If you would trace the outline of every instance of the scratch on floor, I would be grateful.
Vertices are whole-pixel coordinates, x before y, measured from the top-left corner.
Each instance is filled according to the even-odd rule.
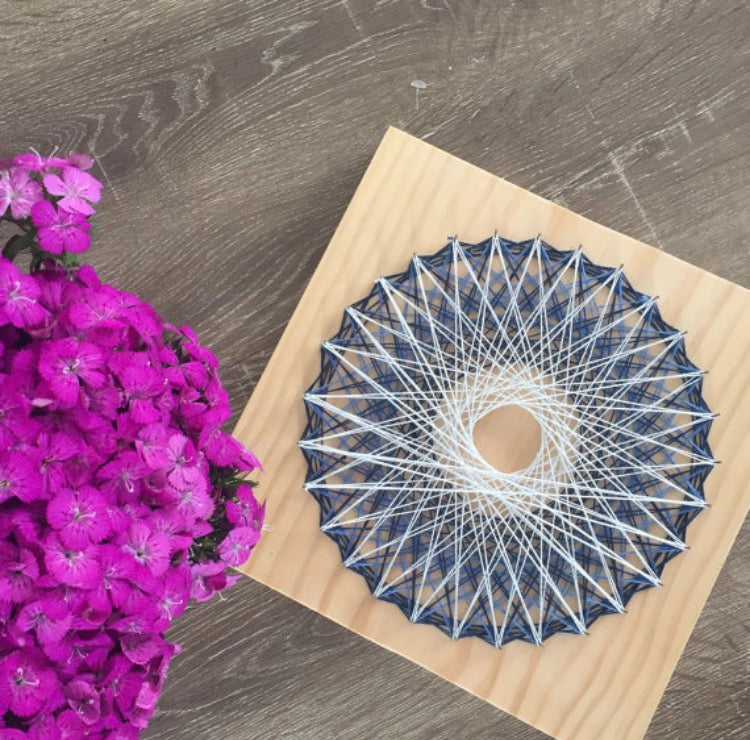
[[[443,0],[443,4],[451,17],[452,21],[455,23],[457,20],[456,16],[454,12],[449,4],[447,0]]]
[[[282,67],[295,61],[300,57],[299,53],[284,54],[279,52],[284,43],[291,39],[296,35],[306,30],[315,26],[317,22],[303,21],[293,23],[279,31],[282,35],[267,48],[262,51],[261,56],[261,62],[271,67],[270,77],[275,76]],[[305,68],[304,66],[295,70],[298,72]]]
[[[662,250],[663,248],[656,231],[646,212],[633,189],[618,158],[612,153],[608,153],[608,157],[613,169],[633,200],[642,219],[647,226],[651,234],[651,241]]]
[[[702,114],[706,116],[710,122],[714,123],[715,119],[714,109],[723,105],[728,102],[736,99],[739,97],[735,91],[732,83],[715,92],[709,99],[699,102],[695,107],[696,114]]]
[[[573,84],[580,96],[584,102],[584,107],[590,117],[595,124],[601,129],[600,123],[594,114],[589,104],[587,99],[582,90],[579,84],[577,79],[572,71],[568,69],[568,74]]]
[[[447,118],[432,130],[427,132],[419,137],[423,140],[426,140],[433,136],[442,129],[447,126],[455,120],[459,116],[463,115],[463,111],[458,111]]]
[[[103,176],[106,183],[116,202],[120,202],[120,198],[117,192],[117,190],[114,184],[110,179],[100,159],[97,155],[92,152],[92,157],[96,162]]]
[[[709,104],[706,105],[697,109],[697,113],[706,115],[710,122],[715,122],[715,117],[713,113]]]
[[[340,0],[341,5],[343,6],[352,23],[362,39],[366,38],[363,29],[357,20],[355,15],[349,5],[348,0]]]
[[[687,126],[683,121],[679,121],[678,126],[684,135],[688,142],[692,143],[692,136],[691,136]]]

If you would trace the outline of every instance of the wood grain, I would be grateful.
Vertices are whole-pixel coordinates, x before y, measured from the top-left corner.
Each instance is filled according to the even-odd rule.
[[[565,739],[642,738],[750,504],[750,394],[750,364],[750,291],[653,248],[617,233],[532,194],[392,127],[383,139],[237,425],[235,434],[265,459],[269,530],[242,571],[554,736]],[[688,332],[686,347],[691,360],[708,373],[702,390],[710,408],[721,415],[710,429],[713,453],[724,463],[713,471],[705,487],[710,506],[688,530],[689,551],[669,562],[662,576],[663,586],[639,592],[628,604],[627,613],[596,620],[587,636],[557,635],[540,647],[512,642],[499,650],[475,637],[454,641],[433,627],[411,624],[395,606],[373,598],[362,576],[343,567],[337,545],[320,531],[318,503],[303,488],[306,466],[297,445],[307,421],[302,396],[320,371],[320,345],[337,332],[344,309],[366,295],[377,277],[403,271],[414,252],[430,254],[442,246],[448,233],[470,243],[481,241],[494,231],[517,242],[537,234],[561,250],[581,245],[595,264],[622,268],[638,291],[659,297],[659,310],[668,323]]]
[[[517,3],[391,0],[162,0],[101,3],[84,0],[3,2],[0,128],[3,154],[31,146],[48,153],[53,147],[93,150],[107,185],[91,254],[105,277],[155,303],[169,320],[192,323],[218,352],[234,407],[239,413],[267,361],[387,125],[397,125],[534,192],[745,286],[750,285],[748,186],[747,42],[750,26],[747,6],[739,2],[628,0]],[[541,737],[539,732],[255,583],[247,580],[221,601],[191,612],[173,631],[185,645],[148,736],[175,738],[348,738]],[[747,616],[750,528],[746,525],[725,566],[651,726],[651,738],[744,738],[750,724],[750,621]],[[427,82],[416,110],[413,78]]]

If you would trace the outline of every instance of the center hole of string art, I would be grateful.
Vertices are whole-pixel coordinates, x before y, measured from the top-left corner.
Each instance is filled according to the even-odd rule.
[[[433,421],[433,450],[436,472],[467,506],[467,512],[482,517],[524,517],[532,512],[556,506],[554,500],[566,491],[572,478],[580,446],[580,429],[577,411],[565,392],[547,373],[521,365],[494,366],[466,375],[446,390]]]
[[[509,404],[493,409],[480,418],[473,426],[472,434],[474,443],[478,451],[485,461],[501,473],[513,473],[528,468],[537,456],[541,447],[542,429],[536,417],[526,409],[516,404]]]

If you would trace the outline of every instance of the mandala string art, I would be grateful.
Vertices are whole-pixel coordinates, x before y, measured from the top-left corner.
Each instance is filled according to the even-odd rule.
[[[517,638],[537,644],[557,632],[583,633],[599,615],[622,612],[636,590],[660,584],[665,563],[685,548],[686,527],[706,504],[702,486],[714,463],[707,439],[713,416],[702,397],[702,373],[686,356],[683,334],[663,321],[655,299],[634,290],[621,270],[595,265],[580,251],[558,251],[538,239],[518,243],[495,237],[474,245],[454,240],[431,257],[414,257],[405,272],[378,280],[368,296],[346,309],[338,334],[323,345],[321,373],[305,396],[308,422],[301,444],[308,466],[306,488],[321,505],[321,527],[339,546],[345,566],[363,575],[374,595],[397,605],[411,621],[435,625],[453,638],[477,636],[497,646]],[[513,466],[491,457],[494,443],[516,448]],[[479,432],[483,426],[495,430],[481,442]]]

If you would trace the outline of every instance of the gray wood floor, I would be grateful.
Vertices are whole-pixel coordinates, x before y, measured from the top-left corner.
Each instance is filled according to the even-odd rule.
[[[554,201],[741,284],[750,285],[748,187],[750,17],[746,3],[649,0],[520,2],[440,0],[298,0],[99,2],[3,2],[0,140],[3,155],[31,146],[41,151],[78,149],[93,152],[107,187],[91,256],[105,277],[153,302],[170,321],[191,323],[218,353],[234,407],[238,412],[257,380],[388,123],[406,130]],[[146,735],[152,738],[298,738],[356,740],[388,738],[539,738],[542,734],[249,580],[212,605],[191,609],[172,631],[186,650],[175,662],[159,713]],[[747,611],[750,528],[744,526],[650,729],[650,738],[738,738],[750,735],[750,618]],[[415,78],[428,84],[416,101]]]

